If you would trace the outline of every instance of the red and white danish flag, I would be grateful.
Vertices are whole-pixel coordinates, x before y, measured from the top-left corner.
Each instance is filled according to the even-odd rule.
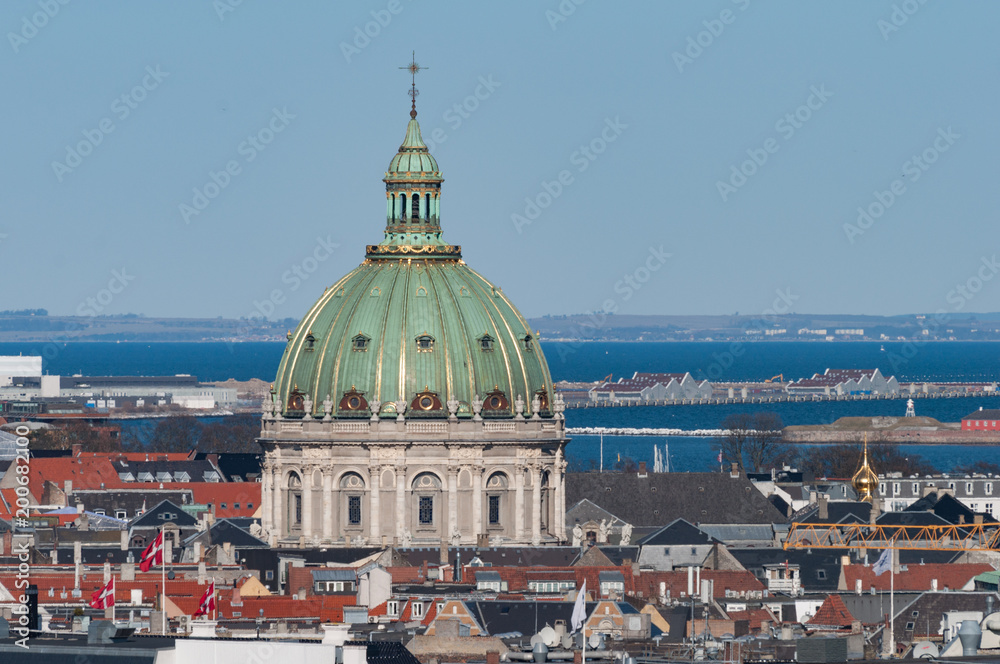
[[[140,564],[141,571],[146,572],[154,565],[163,565],[163,534],[162,529],[157,535],[153,542],[144,550]]]
[[[112,576],[111,580],[104,586],[93,593],[88,605],[92,608],[97,609],[105,609],[114,607],[115,603],[115,578]]]
[[[206,616],[216,609],[215,588],[214,580],[212,581],[201,598],[198,610],[195,613],[193,617]]]

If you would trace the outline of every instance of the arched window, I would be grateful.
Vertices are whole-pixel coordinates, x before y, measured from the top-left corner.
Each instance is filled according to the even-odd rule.
[[[408,211],[407,204],[407,198],[406,194],[400,194],[401,206],[400,208],[401,212],[401,219],[406,219]]]
[[[484,334],[478,338],[480,350],[486,352],[492,352],[494,349],[495,339],[488,334]]]
[[[413,479],[412,488],[417,495],[417,522],[419,527],[429,528],[435,525],[435,498],[442,485],[440,478],[431,473],[422,473]]]
[[[365,482],[359,474],[352,472],[343,474],[339,482],[339,486],[344,495],[343,507],[344,511],[342,515],[344,522],[348,528],[357,528],[362,526],[362,509],[363,493],[365,489]]]
[[[426,217],[429,222],[432,217],[432,212],[431,204],[432,198],[430,194],[428,193],[425,198],[425,203]]]
[[[410,210],[410,215],[414,223],[418,223],[420,219],[420,198],[419,194],[416,194],[411,197]]]
[[[507,490],[509,486],[509,480],[505,473],[500,472],[496,472],[489,477],[486,483],[487,507],[487,522],[489,526],[497,527],[502,525],[502,513],[504,494]]]
[[[297,473],[293,472],[289,474],[287,482],[288,494],[288,523],[291,528],[300,528],[302,523],[302,483],[301,479]]]

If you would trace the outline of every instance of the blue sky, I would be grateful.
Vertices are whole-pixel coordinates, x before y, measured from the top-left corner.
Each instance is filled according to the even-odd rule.
[[[614,3],[595,0],[480,3],[401,0],[366,2],[79,2],[9,0],[0,5],[0,71],[6,87],[0,106],[6,128],[2,164],[0,257],[7,276],[0,309],[47,308],[51,313],[72,314],[105,290],[100,313],[141,313],[152,316],[246,316],[277,292],[272,317],[299,317],[326,287],[363,260],[364,245],[380,240],[384,223],[384,171],[406,132],[410,50],[420,63],[418,117],[445,176],[441,219],[447,240],[463,245],[465,261],[503,288],[528,316],[608,309],[633,314],[758,314],[782,300],[795,312],[880,313],[1000,311],[1000,278],[996,277],[999,127],[997,120],[1000,2],[730,0]]]

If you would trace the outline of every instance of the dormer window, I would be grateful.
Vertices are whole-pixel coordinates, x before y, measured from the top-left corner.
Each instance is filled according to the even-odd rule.
[[[362,333],[360,333],[352,338],[352,351],[365,352],[369,349],[370,338]]]
[[[435,341],[433,337],[425,333],[417,337],[416,340],[417,352],[432,352],[433,350]]]
[[[339,404],[340,411],[366,411],[368,408],[368,403],[364,396],[364,392],[359,392],[353,384],[351,389],[344,394]]]
[[[522,341],[524,345],[524,349],[527,351],[533,351],[532,343],[533,339],[532,335],[529,333],[523,337]]]
[[[486,352],[492,352],[494,349],[495,340],[489,334],[485,334],[478,338],[480,350]]]
[[[304,351],[313,351],[315,346],[315,337],[311,331],[305,336],[305,342]]]

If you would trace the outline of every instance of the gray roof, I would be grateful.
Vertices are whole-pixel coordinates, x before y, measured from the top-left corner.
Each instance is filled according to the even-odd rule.
[[[616,472],[602,473],[567,473],[566,478],[566,503],[572,505],[585,498],[636,527],[652,527],[665,525],[681,517],[693,524],[703,523],[724,524],[769,524],[787,520],[743,474],[733,477],[728,473],[648,473],[644,477],[631,472]]]
[[[499,572],[496,571],[480,570],[475,571],[476,583],[489,582],[501,582],[501,576]]]
[[[758,524],[700,524],[699,529],[714,538],[724,543],[733,542],[762,541],[774,541],[774,531],[772,525]]]
[[[624,577],[622,572],[618,571],[601,571],[599,574],[599,583],[624,583]]]
[[[354,569],[317,569],[312,572],[313,581],[356,581],[357,577]]]

